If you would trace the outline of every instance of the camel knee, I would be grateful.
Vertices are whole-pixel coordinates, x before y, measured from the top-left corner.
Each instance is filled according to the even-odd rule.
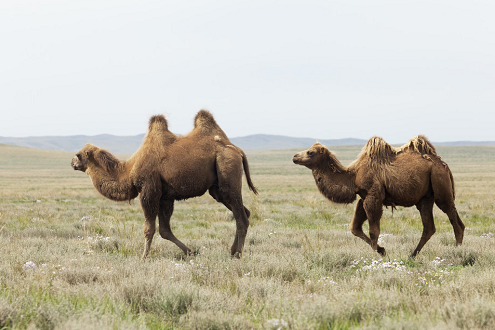
[[[173,234],[169,231],[167,229],[159,228],[159,233],[162,238],[167,240],[171,240],[171,239],[173,236]]]
[[[245,207],[244,206],[244,210],[248,219],[250,218],[251,212]]]
[[[360,237],[364,234],[362,230],[362,228],[356,227],[351,227],[350,230],[352,234],[358,237]]]
[[[429,228],[425,228],[425,230],[423,234],[423,235],[426,239],[430,239],[436,232],[436,228],[434,227],[427,227]]]
[[[144,230],[144,234],[147,239],[152,239],[156,231],[155,226],[145,224]]]

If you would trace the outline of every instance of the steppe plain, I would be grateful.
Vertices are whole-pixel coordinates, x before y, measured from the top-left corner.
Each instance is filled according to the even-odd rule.
[[[437,152],[450,166],[456,182],[456,204],[461,218],[467,226],[463,245],[456,248],[452,228],[447,217],[436,206],[434,212],[437,231],[415,260],[408,258],[421,236],[422,225],[417,208],[384,209],[380,239],[388,254],[384,259],[348,230],[355,206],[333,204],[320,195],[309,170],[291,163],[292,154],[301,150],[247,151],[253,181],[261,193],[256,197],[244,187],[244,201],[252,213],[243,258],[231,259],[229,250],[234,238],[235,226],[229,211],[208,195],[176,203],[171,225],[176,237],[199,253],[193,256],[184,256],[179,248],[155,235],[149,259],[144,262],[140,259],[144,245],[143,216],[138,201],[116,203],[99,196],[87,175],[70,168],[71,153],[0,145],[0,328],[27,329],[495,329],[495,147],[437,147]],[[345,166],[356,158],[362,146],[330,147]]]

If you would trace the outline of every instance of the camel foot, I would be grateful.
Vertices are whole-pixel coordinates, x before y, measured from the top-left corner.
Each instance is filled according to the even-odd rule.
[[[242,253],[240,252],[236,252],[232,254],[231,257],[231,258],[235,258],[240,259],[242,255]]]
[[[188,256],[196,256],[200,254],[200,251],[198,250],[190,250],[184,253]]]
[[[386,250],[382,247],[378,246],[377,248],[377,252],[383,257],[387,256],[386,255]]]

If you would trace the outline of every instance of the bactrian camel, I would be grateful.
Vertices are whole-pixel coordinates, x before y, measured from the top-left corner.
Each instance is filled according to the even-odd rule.
[[[73,169],[85,172],[89,175],[95,188],[104,196],[115,201],[129,201],[139,196],[145,219],[144,231],[145,241],[143,259],[147,258],[154,235],[157,215],[159,220],[159,232],[162,237],[174,243],[187,255],[193,251],[176,238],[172,232],[170,225],[175,200],[182,200],[203,195],[207,190],[216,201],[223,203],[233,213],[236,223],[236,234],[231,250],[232,256],[241,257],[248,228],[250,212],[244,206],[241,192],[243,170],[249,187],[257,195],[257,191],[251,180],[247,158],[243,151],[231,143],[226,135],[208,111],[202,110],[195,117],[193,130],[185,136],[178,136],[169,131],[166,119],[161,115],[151,117],[148,131],[140,148],[126,161],[120,161],[107,151],[90,144],[83,147],[72,160]]]
[[[411,256],[415,257],[436,231],[433,216],[433,205],[436,204],[448,217],[452,225],[457,245],[462,244],[465,227],[459,216],[454,203],[455,193],[453,176],[447,165],[437,154],[435,149],[426,137],[420,135],[413,138],[401,148],[394,148],[379,137],[374,137],[369,140],[356,160],[347,167],[343,166],[333,153],[318,142],[310,148],[294,155],[293,162],[311,169],[318,189],[328,199],[337,203],[353,203],[358,195],[360,197],[350,227],[352,233],[366,242],[376,251],[385,257],[387,251],[378,244],[383,206],[400,206],[409,207],[415,205],[420,213],[423,224],[423,232],[419,243]],[[365,220],[369,220],[369,238],[363,231],[362,227]]]

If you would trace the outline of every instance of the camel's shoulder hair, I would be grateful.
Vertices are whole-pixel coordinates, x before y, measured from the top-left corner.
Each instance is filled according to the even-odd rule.
[[[419,135],[412,138],[411,138],[409,142],[398,148],[399,151],[404,152],[414,152],[419,153],[423,155],[425,154],[428,155],[437,155],[436,150],[432,143],[428,140],[428,138],[423,135]]]

